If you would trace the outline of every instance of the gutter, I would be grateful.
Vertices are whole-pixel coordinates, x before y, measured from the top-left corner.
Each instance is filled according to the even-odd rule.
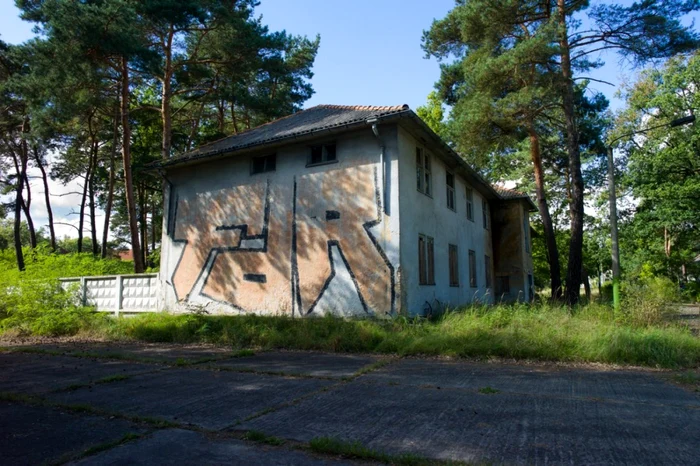
[[[374,118],[366,120],[366,124],[371,124],[372,131],[380,146],[380,156],[379,161],[381,173],[381,188],[382,204],[384,212],[387,216],[390,213],[389,202],[388,203],[389,196],[387,192],[386,173],[385,151],[386,147],[379,133],[378,124],[378,118],[374,116]]]

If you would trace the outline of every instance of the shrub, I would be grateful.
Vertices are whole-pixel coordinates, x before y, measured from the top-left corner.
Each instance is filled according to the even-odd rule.
[[[678,302],[680,298],[679,290],[676,284],[666,277],[651,277],[633,282],[625,282],[623,290],[622,314],[618,317],[624,322],[636,326],[646,326],[662,324],[674,311],[669,307],[670,303]]]

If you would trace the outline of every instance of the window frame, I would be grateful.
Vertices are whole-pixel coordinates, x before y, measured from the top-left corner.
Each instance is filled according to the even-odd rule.
[[[250,175],[255,175],[264,173],[275,172],[276,170],[276,153],[271,153],[269,154],[251,156],[250,161]],[[264,166],[262,170],[258,171],[255,170],[255,160],[263,160]],[[273,160],[273,167],[269,169],[269,160]]]
[[[490,219],[488,202],[486,199],[482,199],[482,207],[483,225],[485,230],[490,230]]]
[[[469,280],[471,288],[478,288],[477,270],[476,257],[476,251],[470,249],[468,253],[469,261]]]
[[[309,150],[306,167],[312,167],[335,163],[338,163],[337,146],[336,140],[323,143],[308,146]],[[317,148],[321,148],[321,161],[317,162],[313,162],[313,151]],[[329,145],[334,147],[333,154],[333,159],[328,159],[328,149]]]
[[[468,220],[474,222],[474,204],[473,200],[474,196],[473,193],[474,189],[469,186],[466,186],[466,216]]]
[[[419,285],[424,286],[431,286],[435,285],[434,264],[434,238],[423,234],[419,234],[418,248],[419,256],[418,260],[419,262]]]
[[[448,209],[456,212],[456,190],[455,192],[456,184],[456,178],[453,172],[447,170],[445,179],[446,187],[446,201]],[[451,176],[452,180],[452,184],[450,186],[449,180]],[[451,200],[451,205],[449,204]]]
[[[448,256],[449,278],[449,283],[450,287],[460,287],[459,274],[459,261],[458,246],[454,244],[448,244]]]
[[[432,176],[432,164],[429,153],[422,147],[416,146],[416,163],[417,185],[417,190],[428,197],[432,198],[433,189]]]

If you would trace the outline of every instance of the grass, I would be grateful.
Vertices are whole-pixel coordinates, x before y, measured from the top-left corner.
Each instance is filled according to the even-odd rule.
[[[263,432],[254,430],[250,430],[244,434],[243,438],[250,441],[269,445],[278,446],[284,444],[285,442],[284,440],[273,436],[269,436]]]
[[[591,362],[671,368],[690,368],[700,366],[700,340],[681,324],[642,324],[627,317],[629,312],[613,318],[610,307],[591,305],[571,311],[567,308],[547,305],[500,305],[492,307],[476,306],[446,313],[434,319],[411,319],[401,316],[391,319],[348,320],[331,317],[301,319],[281,316],[269,317],[251,315],[237,316],[220,316],[193,314],[150,313],[127,318],[99,318],[86,324],[76,334],[110,340],[176,343],[208,343],[232,347],[240,357],[254,354],[250,347],[262,350],[283,349],[357,353],[394,354],[402,356],[449,356],[453,357],[526,359],[546,361]]]
[[[478,390],[479,393],[484,394],[495,394],[500,393],[500,390],[487,386],[488,387],[483,387]]]
[[[329,437],[318,437],[309,441],[309,448],[313,451],[317,453],[332,455],[338,455],[350,459],[357,459],[369,461],[377,461],[387,464],[403,466],[417,466],[443,464],[457,465],[464,463],[446,462],[442,462],[437,460],[424,458],[414,455],[409,454],[395,455],[371,449],[364,446],[359,442],[349,442]]]

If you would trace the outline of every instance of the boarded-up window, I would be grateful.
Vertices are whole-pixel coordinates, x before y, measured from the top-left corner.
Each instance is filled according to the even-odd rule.
[[[252,157],[251,162],[251,174],[255,174],[273,171],[277,170],[276,169],[276,154],[270,154],[268,155]]]
[[[478,287],[477,282],[477,275],[476,258],[476,254],[474,250],[469,250],[469,274],[470,286],[474,288]]]
[[[419,235],[418,247],[419,261],[419,284],[424,285],[434,285],[434,243],[433,238],[423,235]]]
[[[458,249],[456,245],[449,244],[449,270],[450,286],[459,287],[459,280],[458,257]]]
[[[466,209],[467,219],[472,221],[474,220],[473,211],[473,189],[467,186],[466,191]]]
[[[455,179],[454,174],[447,172],[446,175],[446,195],[447,207],[455,212]]]
[[[432,195],[431,168],[431,164],[429,155],[425,153],[423,149],[417,146],[416,151],[416,163],[417,185],[418,191],[430,196]]]
[[[490,228],[489,209],[488,203],[486,200],[482,200],[482,204],[483,222],[484,229],[488,230]]]
[[[489,256],[485,256],[484,265],[485,263],[485,284],[486,288],[491,288],[492,284],[491,269],[491,260]]]

